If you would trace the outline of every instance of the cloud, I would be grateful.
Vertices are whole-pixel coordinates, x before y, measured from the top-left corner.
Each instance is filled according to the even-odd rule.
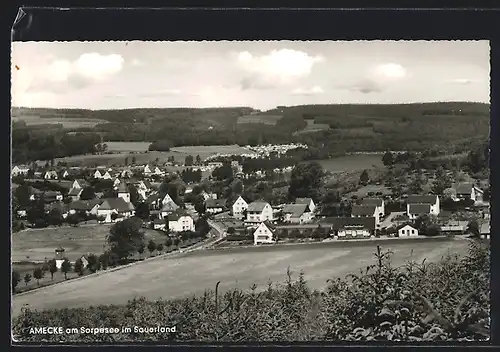
[[[343,85],[342,85],[337,88],[344,89],[355,92],[359,92],[364,94],[377,93],[382,92],[384,89],[380,84],[370,79],[365,79],[353,84]]]
[[[134,59],[130,62],[132,66],[140,67],[145,66],[145,63],[142,61],[138,59]]]
[[[238,66],[244,73],[244,77],[240,83],[241,89],[267,89],[273,87],[289,84],[301,78],[308,76],[312,71],[314,65],[325,60],[322,56],[312,56],[305,52],[289,49],[282,49],[278,50],[273,50],[266,55],[256,56],[247,51],[238,52],[237,61]]]
[[[309,96],[316,95],[324,93],[324,90],[319,86],[314,86],[310,88],[299,88],[295,89],[290,93],[293,95]]]
[[[399,64],[393,63],[387,63],[381,64],[375,66],[372,70],[372,76],[375,78],[387,80],[395,80],[403,78],[407,76],[407,72],[405,68]]]
[[[448,83],[462,85],[468,85],[474,82],[474,80],[463,78],[456,78],[458,79],[453,79],[446,82]]]
[[[179,95],[183,93],[181,90],[175,89],[162,89],[160,90],[159,90],[147,93],[141,93],[137,95],[138,97],[147,98],[157,97],[170,96]]]
[[[86,53],[81,55],[76,61],[62,60],[54,60],[42,70],[40,74],[36,74],[33,80],[27,90],[30,92],[44,92],[62,93],[69,90],[78,90],[90,85],[103,82],[115,75],[122,70],[124,62],[123,57],[115,54],[107,55],[103,55],[96,53]]]

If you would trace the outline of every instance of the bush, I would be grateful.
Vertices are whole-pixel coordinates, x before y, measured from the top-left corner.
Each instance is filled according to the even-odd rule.
[[[400,340],[404,341],[483,340],[489,338],[490,266],[489,248],[482,242],[471,241],[469,252],[467,256],[449,255],[439,262],[431,264],[410,261],[404,266],[396,268],[391,265],[391,253],[377,249],[375,265],[371,265],[357,275],[330,280],[325,292],[312,291],[308,286],[302,273],[293,281],[291,272],[287,272],[287,278],[284,283],[276,285],[270,283],[264,291],[258,292],[254,285],[249,292],[234,289],[224,294],[218,293],[218,282],[214,291],[206,291],[202,296],[166,301],[148,301],[144,298],[135,299],[124,305],[52,310],[41,312],[24,309],[20,316],[13,319],[13,330],[16,338],[22,341],[77,342],[95,342],[95,336],[74,334],[59,336],[29,334],[29,326],[63,326],[68,327],[91,326],[123,326],[176,326],[176,333],[137,334],[125,333],[110,335],[99,335],[99,342],[146,340],[243,342],[258,341],[383,341]]]

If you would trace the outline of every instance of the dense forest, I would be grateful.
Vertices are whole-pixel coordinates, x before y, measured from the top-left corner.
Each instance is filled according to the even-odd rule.
[[[106,141],[148,141],[154,143],[149,150],[166,150],[170,147],[192,145],[225,145],[229,144],[252,145],[275,143],[301,142],[310,145],[310,158],[325,158],[348,152],[398,150],[420,151],[437,148],[452,153],[461,153],[488,140],[490,119],[489,104],[461,102],[445,103],[400,104],[392,105],[309,105],[288,107],[262,112],[247,107],[194,109],[189,108],[165,109],[89,110],[65,109],[39,109],[13,108],[12,114],[17,123],[13,125],[13,153],[17,160],[41,159],[72,154],[74,151],[65,147],[59,148],[61,137],[68,132],[93,133],[91,139],[101,136]],[[102,120],[97,126],[68,129],[60,125],[50,124],[26,125],[22,123],[23,118],[36,117],[42,119],[57,118]],[[310,121],[330,128],[299,134],[294,133],[303,131]],[[259,121],[259,117],[274,116],[282,116],[272,125]],[[36,147],[40,142],[44,147],[32,151],[23,144],[29,139]],[[238,119],[250,114],[253,123],[238,123]],[[50,146],[58,148],[50,153]],[[80,153],[90,150],[86,146]]]

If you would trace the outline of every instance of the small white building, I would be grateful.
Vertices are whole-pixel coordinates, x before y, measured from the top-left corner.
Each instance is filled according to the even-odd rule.
[[[17,165],[13,167],[11,172],[11,176],[15,177],[16,176],[23,175],[27,175],[29,171],[29,168],[25,166],[17,166]]]
[[[206,212],[210,214],[217,214],[223,212],[225,208],[225,200],[223,199],[207,199],[205,203]]]
[[[73,181],[72,188],[78,188],[82,189],[88,186],[88,184],[85,180],[81,179],[77,179]]]
[[[47,180],[54,180],[58,179],[58,175],[56,171],[52,170],[50,171],[46,171],[43,178]]]
[[[55,250],[55,254],[56,268],[60,270],[62,266],[62,263],[66,260],[65,253],[65,249],[61,247],[60,247]]]
[[[99,171],[98,169],[94,172],[93,177],[97,179],[101,179],[103,177],[100,171],[100,169]]]
[[[194,221],[192,217],[189,214],[185,213],[178,213],[176,214],[172,214],[167,217],[168,221],[168,227],[170,231],[174,232],[193,231],[195,230]]]
[[[417,229],[412,226],[408,224],[398,229],[398,237],[402,238],[403,237],[414,237],[419,235],[419,233]]]
[[[109,180],[113,179],[112,178],[112,177],[108,171],[106,171],[102,177],[102,179]]]
[[[233,217],[240,219],[244,218],[243,217],[243,213],[248,207],[248,203],[242,198],[244,197],[239,196],[233,204],[232,207],[232,211]]]
[[[274,236],[275,228],[270,222],[262,222],[253,233],[254,239],[254,245],[263,244],[268,244],[276,242]]]
[[[121,183],[118,188],[118,198],[122,198],[125,202],[130,203],[130,193],[125,183]]]

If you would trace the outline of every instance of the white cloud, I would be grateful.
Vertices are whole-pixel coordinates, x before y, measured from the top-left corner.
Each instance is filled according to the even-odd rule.
[[[453,79],[448,81],[448,83],[463,85],[467,85],[472,83],[475,81],[470,79],[464,78],[456,78],[458,79]]]
[[[240,52],[237,57],[237,61],[241,69],[246,73],[246,77],[242,81],[242,89],[253,88],[265,88],[288,84],[297,80],[310,74],[315,64],[324,61],[323,56],[311,56],[306,52],[289,49],[282,49],[278,50],[272,50],[268,55],[256,56],[247,51]]]
[[[314,86],[310,88],[298,88],[293,90],[291,94],[294,95],[299,95],[308,96],[320,94],[324,93],[324,90],[319,86]]]
[[[103,55],[96,53],[86,53],[81,55],[78,59],[72,62],[68,60],[54,60],[38,73],[40,74],[35,73],[32,81],[28,89],[31,92],[53,92],[60,93],[69,90],[80,89],[92,84],[102,82],[107,80],[122,70],[124,62],[123,57],[115,54],[107,55]]]
[[[405,68],[399,64],[393,63],[387,63],[383,64],[379,64],[373,68],[372,73],[375,77],[379,78],[392,80],[399,79],[403,78],[407,76],[407,72]]]
[[[134,59],[131,61],[131,65],[133,66],[140,67],[145,66],[145,63],[142,61],[138,59]]]
[[[143,97],[147,98],[152,97],[156,97],[169,96],[178,95],[182,94],[182,91],[178,89],[161,89],[159,90],[147,93],[142,93],[138,94],[139,97]]]

